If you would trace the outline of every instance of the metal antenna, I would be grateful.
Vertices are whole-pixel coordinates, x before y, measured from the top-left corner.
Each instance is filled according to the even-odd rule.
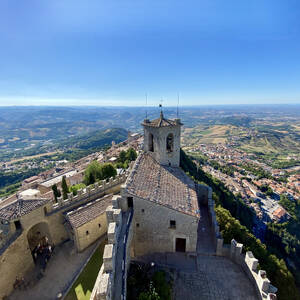
[[[177,119],[179,115],[179,93],[177,93]]]
[[[146,120],[147,118],[147,93],[145,94],[146,102]]]
[[[163,113],[162,106],[163,100],[162,98],[160,102],[161,102],[159,105],[159,106],[161,109],[160,113],[160,117],[163,118]]]

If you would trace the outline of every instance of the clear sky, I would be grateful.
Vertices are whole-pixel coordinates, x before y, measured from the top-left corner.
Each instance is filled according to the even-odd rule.
[[[145,93],[148,93],[148,104],[157,105],[162,97],[164,106],[177,104],[177,93],[179,93],[181,105],[280,103],[300,103],[300,1],[280,0],[235,0],[204,0],[189,1],[185,0],[137,0],[133,1],[121,0],[34,0],[0,0],[0,105],[145,105]]]

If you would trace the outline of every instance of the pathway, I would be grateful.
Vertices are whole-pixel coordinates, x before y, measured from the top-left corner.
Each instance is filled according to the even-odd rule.
[[[56,299],[57,294],[66,288],[66,287],[70,282],[81,267],[86,261],[93,251],[99,244],[95,243],[81,253],[77,253],[73,245],[73,242],[70,241],[56,247],[54,252],[48,264],[44,275],[35,285],[24,290],[16,290],[9,296],[9,300],[22,300],[26,299],[35,300],[52,300]],[[31,277],[36,276],[36,269],[33,273],[29,274]]]
[[[237,265],[225,257],[221,257],[202,255],[198,255],[197,264],[198,269],[197,272],[191,272],[179,270],[175,271],[175,275],[173,287],[174,287],[174,299],[177,300],[187,299],[192,300],[216,300],[214,299],[223,300],[258,300],[254,287],[241,268]]]
[[[198,226],[197,252],[199,254],[214,254],[215,252],[215,248],[213,240],[213,236],[214,234],[209,220],[208,207],[204,205],[200,205],[200,220]]]

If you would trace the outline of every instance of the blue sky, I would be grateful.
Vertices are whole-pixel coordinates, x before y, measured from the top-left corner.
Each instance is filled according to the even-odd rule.
[[[183,105],[280,103],[300,103],[300,1],[258,0],[245,1],[237,0],[178,1],[159,0],[111,1],[47,0],[0,0],[0,105],[145,105],[145,93],[148,93],[148,105],[157,105],[162,98],[164,106],[177,104],[177,93],[181,94],[179,102]]]

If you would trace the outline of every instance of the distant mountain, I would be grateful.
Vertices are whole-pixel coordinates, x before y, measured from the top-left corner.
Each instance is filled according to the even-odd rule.
[[[142,132],[141,123],[146,116],[150,119],[158,118],[160,111],[159,107],[113,107],[45,107],[28,106],[24,107],[0,107],[0,159],[6,159],[12,155],[16,151],[33,149],[33,154],[36,147],[42,151],[44,147],[49,148],[49,145],[55,145],[59,141],[84,135],[99,130],[103,130],[111,128],[121,128],[132,131]],[[272,125],[275,119],[278,121],[284,120],[286,124],[293,126],[293,130],[299,128],[300,110],[300,105],[265,105],[237,106],[209,106],[179,107],[179,115],[176,107],[164,107],[163,110],[165,117],[170,118],[180,117],[185,127],[193,127],[200,124],[205,125],[232,125],[246,127],[251,127],[256,125],[254,124]],[[83,142],[79,147],[86,147]],[[95,141],[91,141],[91,145],[94,145]]]
[[[119,143],[127,139],[128,135],[127,130],[120,128],[111,128],[113,129],[99,130],[90,132],[83,135],[68,138],[60,142],[59,145],[61,146],[80,149],[84,150],[102,147],[107,145],[111,145],[112,141]]]

